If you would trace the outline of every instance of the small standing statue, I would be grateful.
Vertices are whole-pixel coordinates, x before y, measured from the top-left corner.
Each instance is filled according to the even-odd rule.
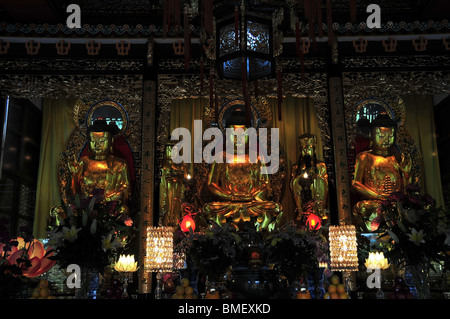
[[[162,169],[160,195],[160,199],[162,214],[162,226],[177,226],[182,216],[182,205],[185,188],[184,182],[187,175],[187,169],[183,163],[178,164],[173,162],[171,156],[175,146],[172,144],[166,144],[165,151],[165,156]]]
[[[362,197],[362,200],[357,203],[353,209],[353,214],[354,224],[360,227],[365,231],[373,231],[377,229],[371,228],[371,222],[377,215],[378,208],[383,200],[387,199],[391,193],[399,191],[404,191],[405,186],[411,182],[412,162],[409,153],[400,153],[395,143],[396,136],[397,122],[384,113],[381,113],[371,124],[371,140],[372,144],[371,149],[359,153],[356,158],[354,179],[352,183],[352,190]]]
[[[113,154],[112,150],[113,140],[115,136],[119,131],[118,127],[114,124],[107,124],[106,120],[98,119],[87,130],[90,154],[82,157],[68,164],[72,176],[69,191],[70,195],[74,197],[76,193],[82,198],[88,198],[95,194],[102,195],[101,202],[105,203],[116,201],[120,206],[119,211],[123,214],[129,214],[128,201],[130,197],[130,189],[129,168],[126,160]]]
[[[290,186],[295,201],[297,214],[297,220],[301,220],[305,213],[314,213],[323,219],[327,219],[329,215],[325,212],[328,206],[328,176],[326,166],[324,162],[317,160],[316,155],[316,139],[315,135],[309,134],[304,134],[299,137],[301,153],[297,164],[292,167]]]

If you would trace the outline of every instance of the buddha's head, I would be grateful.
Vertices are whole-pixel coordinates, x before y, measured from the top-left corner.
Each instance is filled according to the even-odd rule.
[[[87,129],[90,150],[96,158],[101,158],[112,152],[113,138],[119,131],[118,127],[114,124],[109,124],[103,119],[98,119]]]
[[[299,138],[301,157],[309,156],[312,157],[315,155],[316,142],[316,138],[315,135],[309,134],[304,134],[299,137]]]
[[[227,128],[234,129],[235,132],[241,130],[244,132],[247,130],[246,120],[246,116],[244,111],[240,109],[238,109],[233,111],[232,116],[228,119],[226,124]],[[236,135],[231,134],[227,136],[227,139],[236,147],[242,147],[248,145],[249,136],[246,134],[244,139],[240,138]]]
[[[389,117],[386,113],[381,113],[376,119],[371,122],[371,135],[372,147],[383,150],[388,150],[394,145],[396,136],[397,122]]]

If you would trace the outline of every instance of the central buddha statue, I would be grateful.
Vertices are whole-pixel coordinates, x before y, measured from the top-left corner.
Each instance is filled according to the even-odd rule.
[[[70,192],[72,196],[79,195],[83,198],[88,198],[95,194],[102,194],[101,202],[105,203],[115,201],[119,203],[121,213],[129,213],[128,202],[130,195],[130,186],[128,166],[126,160],[113,154],[112,149],[114,136],[120,131],[115,124],[107,124],[106,120],[101,119],[97,119],[87,130],[90,154],[82,157],[77,161],[72,162],[68,165],[72,176],[70,187]]]
[[[248,144],[248,137],[243,139],[231,134],[226,138],[230,138],[234,146],[234,150],[233,155],[223,151],[223,163],[213,162],[209,171],[207,179],[207,186],[215,200],[204,205],[203,211],[209,219],[214,221],[221,226],[228,222],[237,228],[244,223],[253,223],[257,230],[271,230],[275,228],[282,214],[281,205],[270,200],[272,193],[269,176],[261,172],[262,163],[260,159],[255,163],[251,163],[249,159]],[[225,125],[229,128],[246,130],[245,117],[245,113],[241,110],[236,110]],[[242,143],[245,143],[245,160],[236,160],[236,150],[243,146]]]
[[[377,215],[378,208],[383,200],[387,199],[392,192],[404,191],[405,186],[411,182],[412,161],[409,153],[400,153],[395,143],[396,136],[397,122],[389,117],[387,114],[381,113],[371,124],[371,149],[358,153],[356,158],[354,179],[352,183],[352,190],[362,198],[353,208],[353,216],[354,224],[366,231],[374,231],[377,226],[372,227],[371,222]]]

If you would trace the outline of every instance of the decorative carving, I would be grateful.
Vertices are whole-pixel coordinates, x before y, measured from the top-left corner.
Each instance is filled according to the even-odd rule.
[[[4,59],[0,60],[0,68],[3,72],[1,73],[8,73],[8,70],[14,70],[14,72],[21,71],[27,75],[30,71],[45,71],[49,70],[60,71],[98,71],[102,72],[115,71],[132,71],[137,74],[142,74],[142,60],[138,59],[131,59],[115,60],[90,58],[82,59],[49,59],[45,58],[33,59],[23,59],[19,58],[10,60]]]
[[[282,43],[283,39],[283,33],[279,28],[279,27],[282,23],[284,18],[284,12],[283,7],[279,9],[275,10],[272,15],[272,19],[273,39],[273,56],[275,57],[280,56],[283,52],[283,47]]]
[[[333,141],[334,165],[336,177],[335,176],[339,222],[344,223],[351,224],[350,184],[347,167],[347,143],[345,139],[346,135],[345,126],[345,120],[344,103],[342,95],[342,88],[341,79],[338,77],[331,77],[329,80],[331,130],[332,128]]]
[[[353,40],[353,46],[356,52],[358,53],[362,53],[366,52],[368,43],[367,39],[359,38],[359,43],[356,42],[356,40]]]
[[[301,40],[300,49],[302,50],[303,54],[308,54],[309,52],[310,46],[311,46],[309,38],[302,38]]]
[[[155,200],[154,196],[155,178],[155,139],[154,128],[156,121],[156,85],[155,81],[144,81],[143,89],[142,124],[137,127],[142,133],[142,138],[140,151],[142,156],[141,202],[140,215],[140,225],[141,241],[139,258],[140,264],[144,264],[146,257],[146,245],[142,245],[142,241],[146,240],[145,235],[147,231],[147,226],[152,226],[154,213],[153,209]],[[142,267],[139,270],[139,293],[150,293],[152,290],[152,275]]]
[[[98,55],[101,48],[101,43],[98,43],[93,40],[90,41],[86,43],[86,47],[88,55],[94,55],[92,56]]]
[[[131,47],[131,43],[129,42],[126,43],[124,40],[119,41],[121,42],[116,43],[116,46],[117,54],[121,56],[125,56],[128,55],[129,51]]]
[[[376,56],[366,57],[362,56],[358,57],[349,57],[343,56],[341,60],[342,65],[344,69],[359,68],[368,68],[376,69],[377,73],[378,73],[380,69],[397,68],[402,68],[409,69],[413,71],[419,67],[433,67],[450,66],[450,55],[422,55],[406,56],[398,56],[394,55],[390,56]]]
[[[71,42],[67,42],[63,40],[59,40],[55,45],[56,49],[58,55],[68,55],[69,51],[71,47]]]
[[[184,55],[184,46],[182,41],[183,40],[173,41],[172,45],[174,52],[175,55]]]
[[[382,42],[383,46],[385,50],[385,52],[395,52],[396,50],[397,44],[397,40],[390,37],[389,40],[389,42],[385,42],[387,41],[383,39]]]
[[[443,38],[442,40],[446,51],[449,51],[450,49],[450,42],[449,40],[450,38]]]
[[[417,43],[417,39],[413,39],[412,42],[414,49],[414,50],[419,52],[426,51],[427,43],[428,45],[428,40],[422,36],[420,37],[419,38]]]
[[[40,47],[40,42],[36,42],[33,40],[31,40],[25,43],[25,45],[26,51],[28,55],[37,55],[39,51]]]
[[[131,26],[126,24],[118,26],[114,24],[108,25],[104,24],[94,25],[85,25],[80,29],[74,30],[60,23],[51,25],[47,24],[36,24],[2,23],[0,26],[0,32],[4,34],[33,34],[48,36],[59,34],[74,35],[75,31],[77,36],[92,36],[92,35],[104,37],[138,37],[163,36],[163,28],[154,24],[148,25],[137,24],[136,26]],[[443,34],[450,29],[450,25],[446,19],[438,21],[417,22],[419,21],[409,22],[402,21],[393,23],[390,21],[381,24],[381,28],[377,30],[382,33],[395,32],[395,33],[430,32],[434,33],[438,31]],[[366,23],[353,24],[345,22],[340,23],[334,22],[332,27],[335,32],[343,34],[354,33],[352,34],[366,33]],[[201,35],[201,28],[195,25],[192,32],[195,37]],[[286,36],[293,36],[294,32],[289,27],[282,30]],[[172,28],[167,32],[170,37],[176,35],[176,28]],[[324,22],[323,27],[323,31],[328,32],[328,26]],[[102,9],[108,9],[110,5],[102,5]],[[150,7],[147,0],[146,9]],[[83,13],[86,10],[83,4]],[[141,9],[138,14],[143,14]],[[100,12],[96,10],[96,15]],[[302,31],[306,31],[306,26]],[[102,4],[102,2],[97,3]]]
[[[10,46],[10,42],[9,41],[3,42],[3,40],[0,40],[0,54],[2,54],[0,55],[7,54],[8,50]]]

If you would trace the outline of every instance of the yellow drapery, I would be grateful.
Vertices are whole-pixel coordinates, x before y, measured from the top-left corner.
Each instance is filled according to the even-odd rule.
[[[179,127],[187,128],[191,134],[191,163],[186,164],[190,175],[193,176],[194,149],[195,142],[194,137],[194,120],[203,120],[204,107],[208,102],[209,100],[202,98],[187,98],[185,99],[178,99],[172,100],[171,106],[170,125],[168,135],[170,140],[170,135],[173,130]],[[197,136],[201,140],[196,142],[201,142],[202,136]],[[208,127],[204,127],[202,129],[204,130]],[[203,131],[200,133],[203,134]]]
[[[273,98],[268,99],[272,110],[273,118],[272,126],[279,129],[280,147],[284,149],[287,161],[286,166],[285,190],[281,202],[283,209],[283,216],[286,221],[291,220],[296,218],[295,213],[295,204],[292,193],[289,186],[291,170],[292,166],[296,164],[300,155],[299,149],[297,141],[299,136],[306,133],[314,134],[317,138],[316,156],[318,160],[323,160],[323,146],[318,118],[315,109],[313,100],[309,98],[301,98],[288,96],[283,99],[282,107],[281,122],[278,118],[278,106],[277,99]]]
[[[277,98],[267,98],[272,111],[273,117],[272,127],[279,128],[280,146],[285,150],[287,159],[287,174],[285,180],[285,190],[281,202],[284,211],[283,215],[286,221],[295,218],[295,205],[292,194],[289,187],[289,181],[291,168],[297,161],[300,154],[298,147],[297,140],[299,136],[305,133],[315,134],[317,138],[317,147],[316,151],[318,160],[323,160],[323,147],[319,123],[312,99],[289,96],[283,99],[282,108],[282,121],[278,121],[277,104]],[[192,146],[194,144],[194,138],[193,134],[194,120],[198,119],[202,119],[204,107],[208,103],[208,99],[194,98],[173,100],[171,106],[171,115],[169,133],[174,129],[178,127],[186,127],[191,133]],[[188,167],[191,174],[193,174],[193,166],[191,163]],[[203,131],[207,128],[203,126]]]
[[[73,107],[76,101],[63,99],[45,99],[43,106],[43,116],[40,157],[36,196],[35,213],[33,233],[36,238],[46,238],[46,231],[47,221],[51,207],[61,203],[58,184],[57,165],[65,144],[75,126],[73,119]]]
[[[438,155],[438,151],[435,134],[436,129],[434,119],[432,96],[407,95],[402,97],[406,106],[406,120],[405,124],[407,129],[419,147],[422,153],[424,161],[424,172],[423,191],[435,198],[437,206],[444,206],[444,199],[442,191],[440,169]]]

